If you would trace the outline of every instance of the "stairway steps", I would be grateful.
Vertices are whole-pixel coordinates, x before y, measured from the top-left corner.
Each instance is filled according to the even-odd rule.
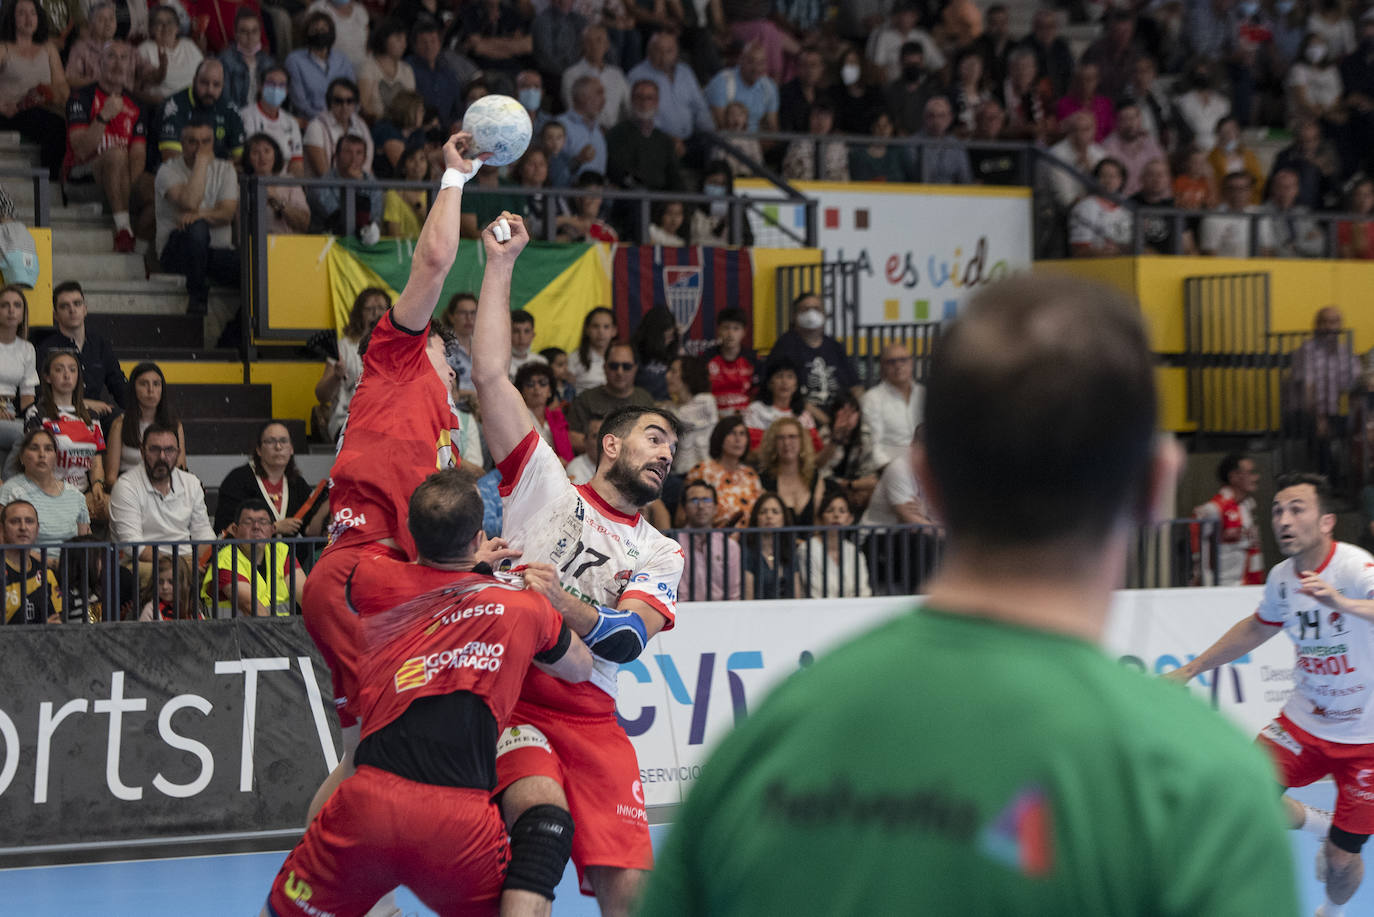
[[[69,251],[64,241],[59,237],[54,247],[52,260],[53,276],[58,282],[70,278],[78,278],[84,285],[101,281],[146,281],[147,273],[143,257],[137,254],[108,251],[101,253]],[[112,247],[112,237],[107,234],[108,238]]]

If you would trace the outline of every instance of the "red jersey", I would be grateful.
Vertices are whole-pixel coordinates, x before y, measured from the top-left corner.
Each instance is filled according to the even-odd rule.
[[[754,362],[743,353],[732,361],[727,361],[718,352],[709,359],[707,366],[710,379],[710,390],[715,399],[721,416],[744,412],[753,398],[756,370]]]
[[[63,166],[63,175],[67,174],[74,165],[81,165],[92,161],[107,149],[119,147],[127,148],[137,143],[146,143],[146,125],[140,117],[140,108],[127,93],[123,95],[123,108],[104,128],[104,133],[100,144],[90,156],[78,162],[74,157],[70,136],[74,131],[89,127],[100,113],[110,97],[102,90],[97,82],[72,92],[67,102],[66,111],[68,143]]]
[[[359,706],[363,739],[397,719],[415,699],[464,691],[476,695],[487,705],[499,726],[504,726],[517,700],[526,673],[534,656],[557,645],[565,623],[548,601],[536,593],[485,575],[448,571],[376,556],[362,559],[351,573],[347,592],[350,609],[364,618],[366,657],[360,672]]]
[[[329,532],[330,546],[392,539],[409,556],[414,557],[413,542],[407,529],[408,504],[413,491],[431,472],[458,465],[459,421],[456,406],[426,356],[428,327],[415,333],[396,326],[389,310],[373,327],[358,386],[351,401],[336,460],[330,472],[332,520]]]

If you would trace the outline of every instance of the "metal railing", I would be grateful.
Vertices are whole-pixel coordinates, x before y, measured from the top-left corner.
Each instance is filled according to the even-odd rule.
[[[48,169],[13,167],[2,167],[0,171],[0,180],[18,179],[31,182],[33,187],[33,221],[30,225],[37,227],[45,227],[50,225],[50,201],[51,185]]]

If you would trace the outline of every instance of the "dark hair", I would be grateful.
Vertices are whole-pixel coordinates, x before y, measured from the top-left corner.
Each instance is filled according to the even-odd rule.
[[[710,392],[710,377],[707,363],[703,358],[683,355],[675,358],[679,364],[679,370],[683,383],[692,395]]]
[[[186,122],[182,125],[178,136],[182,135],[188,130],[202,128],[212,131],[211,132],[213,142],[215,129],[215,122],[213,117],[210,113],[201,111],[194,111],[188,118]]]
[[[747,426],[742,416],[738,414],[733,414],[721,418],[713,428],[709,438],[708,449],[708,455],[715,460],[719,460],[723,454],[723,445],[726,438],[737,428],[744,427],[747,431]]]
[[[557,380],[551,368],[546,362],[532,361],[523,365],[517,372],[513,383],[516,389],[523,393],[523,389],[534,376],[543,376],[547,379],[549,386],[549,395],[545,405],[552,405],[558,401],[557,392]]]
[[[534,327],[535,322],[534,315],[523,309],[511,310],[510,317],[512,325],[523,323],[527,323]]]
[[[270,520],[273,516],[272,509],[264,499],[260,497],[251,497],[240,502],[234,512],[233,521],[237,525],[244,510],[267,513]]]
[[[249,137],[245,145],[245,149],[250,149],[256,143],[267,143],[273,152],[272,174],[276,175],[281,173],[285,164],[285,159],[280,146],[274,137],[260,131]],[[244,156],[244,164],[249,171],[252,167],[250,157]]]
[[[603,313],[610,317],[613,327],[618,327],[615,313],[611,308],[604,306],[598,306],[590,310],[584,318],[580,342],[577,351],[578,355],[583,366],[591,366],[591,343],[589,335],[589,327],[593,318],[597,315]]]
[[[748,330],[750,323],[748,317],[742,309],[735,307],[730,307],[720,311],[716,317],[716,323],[717,327],[724,323],[734,323],[742,325]]]
[[[1319,507],[1321,514],[1334,514],[1338,512],[1330,482],[1325,475],[1309,472],[1288,472],[1277,477],[1275,481],[1275,493],[1293,487],[1305,485],[1311,485],[1316,491]]]
[[[602,173],[588,169],[580,173],[577,177],[573,186],[579,189],[583,189],[594,186],[603,187],[606,185],[606,178]]]
[[[703,185],[708,178],[715,177],[725,177],[727,194],[731,191],[733,184],[733,172],[728,162],[722,159],[716,159],[707,163],[701,173]]]
[[[32,443],[34,439],[41,435],[48,437],[52,443],[55,452],[57,448],[56,436],[45,427],[39,426],[27,431],[21,440],[18,448],[21,458],[23,453]]]
[[[1114,291],[1073,278],[1046,274],[1022,276],[984,288],[949,326],[931,359],[925,411],[926,452],[945,520],[953,537],[994,546],[1099,543],[1124,512],[1143,513],[1156,417],[1154,362],[1138,308]],[[1015,481],[1011,488],[989,489],[989,480]]]
[[[756,498],[749,513],[747,527],[758,532],[745,535],[746,545],[756,550],[761,549],[765,538],[770,538],[779,567],[788,566],[792,563],[797,536],[793,533],[765,535],[766,529],[760,531],[758,521],[762,504],[768,500],[775,501],[781,507],[783,518],[783,527],[790,527],[796,524],[794,512],[775,491],[765,491]]]
[[[673,313],[665,306],[654,306],[642,315],[638,326],[633,332],[631,343],[639,363],[644,364],[655,362],[666,364],[676,357],[680,350],[680,334]],[[665,333],[672,330],[672,336],[668,343],[664,341]]]
[[[431,474],[413,492],[409,502],[408,527],[416,546],[416,554],[421,560],[450,561],[464,556],[470,543],[482,526],[485,507],[476,486],[478,476],[460,468],[448,468]]]
[[[357,84],[352,79],[345,77],[336,77],[327,84],[325,96],[327,101],[336,88],[343,88],[352,92],[356,99],[360,94]]]
[[[406,34],[406,25],[397,19],[389,17],[383,19],[374,26],[367,45],[369,51],[378,57],[385,52],[387,42],[392,35],[399,34]]]
[[[243,19],[251,18],[258,22],[261,27],[262,23],[262,16],[254,9],[247,6],[242,6],[237,11],[234,18],[234,22],[235,28]]]
[[[355,133],[345,133],[339,137],[335,144],[334,157],[339,155],[344,145],[348,143],[355,143],[365,148],[367,144],[367,140],[361,136]],[[370,163],[365,163],[364,168],[370,167]]]
[[[478,303],[478,296],[474,293],[466,291],[463,291],[452,294],[449,300],[442,315],[443,323],[448,324],[459,302],[469,300],[476,304]]]
[[[16,16],[18,3],[24,0],[8,0],[0,14],[0,41],[9,42],[14,42],[17,37]],[[36,0],[28,0],[34,7],[37,13],[37,25],[32,40],[35,45],[41,45],[48,40],[51,28],[47,15],[42,5]]]
[[[655,415],[662,417],[676,437],[681,438],[685,429],[681,422],[673,412],[661,408],[636,405],[623,405],[614,410],[604,419],[597,438],[603,438],[607,435],[613,435],[621,439],[629,434],[642,416]]]
[[[337,40],[337,32],[332,18],[326,13],[322,11],[317,11],[306,16],[302,28],[302,34],[308,38],[309,33],[316,24],[322,22],[327,26],[330,37],[330,44],[331,48]]]
[[[269,426],[278,425],[283,426],[287,431],[288,439],[292,438],[290,429],[283,420],[275,419],[269,419],[259,425],[253,446],[249,453],[249,465],[255,474],[262,475],[264,471],[258,452],[260,448],[263,435]],[[300,476],[295,460],[294,452],[284,471],[284,478],[296,478]]]
[[[433,33],[437,33],[442,31],[441,27],[438,22],[428,15],[420,15],[415,21],[410,30],[410,39],[412,43],[419,35]]]
[[[20,498],[16,498],[0,507],[0,525],[7,521],[8,511],[11,507],[18,506],[27,506],[34,511],[36,518],[37,514],[36,507],[30,501]]]
[[[384,288],[372,286],[365,288],[358,293],[350,309],[348,321],[344,329],[344,336],[359,340],[368,329],[364,325],[364,308],[368,300],[376,296],[382,296],[386,301],[388,310],[391,306],[391,300],[390,295]]]
[[[1121,161],[1113,157],[1107,156],[1102,159],[1093,167],[1092,174],[1093,178],[1100,181],[1102,168],[1111,167],[1115,167],[1118,171],[1121,177],[1123,188],[1128,176],[1127,169]]]
[[[40,375],[40,381],[37,402],[40,417],[56,420],[60,414],[47,379],[48,372],[57,358],[64,356],[70,357],[75,361],[77,368],[76,385],[72,395],[73,411],[82,422],[89,426],[93,423],[91,415],[84,402],[84,370],[77,352],[67,348],[61,348],[50,351],[44,359]]]
[[[770,388],[771,380],[781,371],[791,371],[798,382],[788,407],[794,415],[799,415],[805,408],[805,400],[802,389],[802,374],[794,362],[788,358],[782,357],[766,367],[766,372],[762,380],[759,400],[766,405],[772,406],[774,397]]]
[[[135,366],[129,376],[129,389],[132,395],[137,379],[148,372],[156,373],[163,385],[162,394],[154,413],[152,425],[159,425],[175,430],[178,426],[177,418],[171,408],[165,375],[158,365],[152,362],[142,362]],[[133,395],[130,411],[125,414],[121,422],[122,428],[120,440],[123,445],[135,449],[141,448],[142,442],[138,429],[140,419],[136,396]]]
[[[566,351],[558,347],[547,347],[539,350],[539,354],[551,367],[556,356],[566,356]]]
[[[20,324],[18,328],[18,338],[27,338],[28,330],[29,312],[29,308],[24,288],[16,284],[8,284],[0,288],[0,295],[7,293],[14,293],[19,297],[23,309],[23,313]]]
[[[52,299],[55,305],[57,298],[65,293],[75,292],[80,294],[84,300],[84,291],[80,283],[74,280],[68,280],[57,285],[53,288]]]
[[[686,499],[686,495],[689,490],[693,488],[703,488],[708,490],[711,494],[713,500],[718,500],[718,493],[713,485],[701,478],[694,478],[683,486],[682,492],[684,504]]]
[[[162,425],[155,422],[145,429],[142,435],[140,447],[146,446],[149,439],[154,435],[171,435],[174,439],[178,436],[175,428]]]
[[[820,518],[836,500],[841,500],[852,517],[856,516],[854,504],[844,488],[826,488],[816,509],[815,515],[818,522]]]
[[[1129,108],[1141,109],[1140,103],[1134,98],[1127,97],[1119,100],[1115,106],[1115,113],[1119,113]]]
[[[1217,466],[1217,477],[1220,483],[1224,485],[1228,483],[1230,475],[1239,468],[1240,462],[1247,457],[1244,453],[1238,452],[1231,452],[1224,456]]]

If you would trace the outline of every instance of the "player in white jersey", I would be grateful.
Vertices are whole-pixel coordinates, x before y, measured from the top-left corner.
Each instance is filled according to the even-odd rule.
[[[1340,917],[1364,875],[1360,851],[1374,829],[1374,558],[1362,549],[1332,539],[1336,521],[1327,480],[1317,474],[1285,474],[1277,480],[1271,518],[1277,542],[1287,558],[1270,571],[1259,607],[1200,655],[1167,677],[1182,682],[1247,654],[1282,630],[1295,642],[1295,689],[1280,715],[1263,729],[1259,739],[1274,760],[1285,787],[1304,786],[1330,775],[1339,791],[1335,811],[1328,829],[1323,814],[1284,797],[1292,826],[1320,830],[1328,836],[1318,857],[1318,877],[1326,884],[1326,900],[1317,912],[1318,917]]]
[[[498,790],[508,825],[534,805],[564,805],[575,823],[572,852],[584,894],[596,894],[603,916],[630,913],[653,859],[635,751],[614,713],[618,665],[636,658],[652,635],[673,625],[684,558],[679,544],[655,531],[638,511],[658,497],[670,469],[681,427],[671,412],[626,406],[607,416],[599,432],[600,457],[596,474],[586,485],[573,486],[552,448],[540,437],[522,397],[507,376],[510,347],[510,284],[514,261],[529,239],[521,218],[505,214],[482,233],[487,256],[474,337],[473,379],[481,409],[484,438],[502,474],[503,534],[511,548],[522,551],[519,563],[552,564],[558,579],[531,570],[526,582],[543,592],[593,651],[596,667],[591,681],[573,687],[532,668],[498,748]]]

